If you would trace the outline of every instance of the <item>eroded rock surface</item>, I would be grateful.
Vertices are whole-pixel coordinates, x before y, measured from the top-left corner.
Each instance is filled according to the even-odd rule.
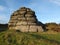
[[[44,31],[44,30],[41,25],[38,25],[38,21],[36,17],[35,12],[29,8],[23,7],[20,8],[20,9],[14,12],[11,16],[9,23],[9,29],[11,29],[12,31],[12,29],[16,30],[20,30],[22,32],[40,32]]]

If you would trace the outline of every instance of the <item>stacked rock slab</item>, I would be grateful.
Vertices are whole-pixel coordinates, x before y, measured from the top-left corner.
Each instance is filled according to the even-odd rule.
[[[43,26],[38,26],[37,23],[38,21],[36,17],[35,12],[30,9],[30,8],[23,7],[13,13],[11,16],[10,20],[8,25],[10,30],[15,29],[13,30],[18,30],[22,32],[41,32],[45,30],[41,27]]]

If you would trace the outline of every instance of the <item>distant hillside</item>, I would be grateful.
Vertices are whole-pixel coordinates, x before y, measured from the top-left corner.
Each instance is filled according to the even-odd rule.
[[[45,26],[46,24],[46,29],[48,30],[57,31],[55,32],[60,32],[60,24],[52,23],[46,23]]]
[[[8,24],[0,24],[0,31],[3,31],[8,29]]]
[[[47,34],[35,33],[24,33],[16,31],[10,31],[12,30],[8,31],[0,32],[0,45],[60,45],[60,33],[54,34],[49,34],[45,33]]]

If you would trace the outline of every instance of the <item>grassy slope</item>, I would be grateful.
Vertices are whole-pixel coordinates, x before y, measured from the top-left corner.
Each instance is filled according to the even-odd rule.
[[[60,45],[60,33],[54,34],[48,34],[36,33],[25,33],[13,31],[3,31],[5,32],[0,32],[0,45]]]

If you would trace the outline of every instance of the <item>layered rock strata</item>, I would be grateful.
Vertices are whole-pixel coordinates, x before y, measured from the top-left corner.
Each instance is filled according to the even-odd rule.
[[[20,9],[16,11],[12,14],[8,25],[10,30],[14,29],[12,30],[18,30],[22,32],[41,32],[45,30],[41,27],[43,26],[38,25],[37,21],[38,23],[38,21],[36,17],[35,12],[29,8],[23,7],[20,8]]]

